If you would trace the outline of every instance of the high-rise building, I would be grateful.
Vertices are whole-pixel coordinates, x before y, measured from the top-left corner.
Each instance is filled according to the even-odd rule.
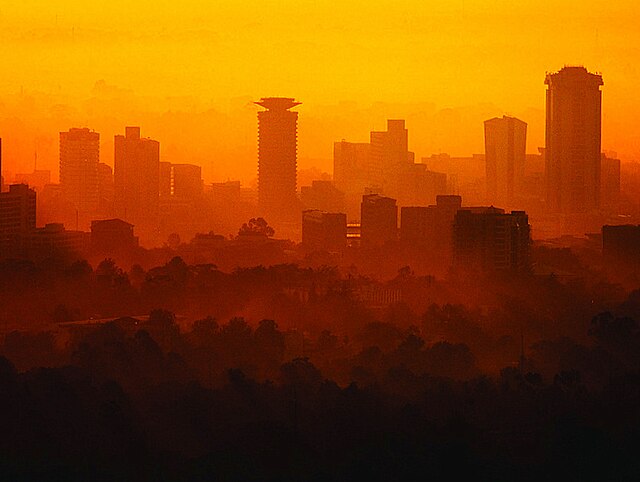
[[[371,131],[370,136],[370,182],[382,186],[385,194],[398,198],[403,196],[403,176],[407,174],[407,165],[414,164],[414,154],[408,150],[408,129],[405,129],[405,120],[388,119],[387,124],[387,131]]]
[[[459,209],[455,217],[453,235],[453,263],[455,269],[485,272],[500,272],[527,273],[530,269],[530,228],[527,214],[523,211],[513,211],[509,214],[504,213],[504,210],[492,207]]]
[[[115,135],[114,191],[115,201],[115,212],[118,217],[144,229],[153,229],[158,226],[159,198],[159,142],[146,138],[140,138],[140,127],[126,127],[125,136]]]
[[[500,118],[494,118],[484,122],[487,195],[488,201],[495,205],[513,206],[515,199],[520,195],[524,176],[526,156],[526,141],[527,123],[513,117],[504,116]]]
[[[14,254],[22,254],[30,235],[36,229],[36,192],[23,184],[10,185],[8,192],[0,193],[0,255],[4,256]]]
[[[300,213],[300,208],[296,193],[297,187],[297,123],[298,113],[288,110],[300,104],[292,98],[269,97],[261,99],[257,104],[268,110],[258,112],[258,201],[259,207],[268,220],[283,221],[294,221],[299,219]]]
[[[379,247],[389,242],[397,240],[397,223],[398,213],[396,200],[376,194],[371,194],[362,196],[361,211],[361,246],[366,248],[373,247]]]
[[[60,184],[63,195],[75,208],[80,218],[87,218],[95,213],[99,203],[98,191],[99,137],[99,133],[91,131],[87,128],[73,128],[66,132],[60,132],[60,153],[59,157],[60,165]]]
[[[547,74],[545,83],[548,87],[546,94],[546,164],[545,168],[547,207],[551,212],[571,214],[592,212],[600,208],[601,158],[601,92],[600,88],[603,84],[602,75],[589,73],[584,67],[565,67],[556,73]]]
[[[615,153],[603,153],[601,159],[601,206],[609,210],[614,210],[617,206],[620,199],[620,190],[621,186],[620,177],[620,159],[618,159]]]
[[[338,251],[342,250],[346,247],[347,237],[347,228],[346,215],[342,213],[331,213],[319,210],[304,210],[302,216],[302,243],[305,248],[311,251]]]
[[[357,220],[360,216],[360,207],[361,199],[367,188],[372,187],[373,181],[371,180],[373,177],[370,171],[370,143],[353,143],[342,140],[334,143],[333,159],[334,163],[333,180],[337,189],[345,193],[346,212],[349,220]]]

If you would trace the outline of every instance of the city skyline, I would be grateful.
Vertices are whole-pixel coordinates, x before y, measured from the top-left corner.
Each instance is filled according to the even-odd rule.
[[[638,0],[346,0],[338,4],[313,0],[134,1],[24,0],[0,5],[0,327],[0,481],[404,480],[640,480],[637,446],[640,430],[640,125]]]

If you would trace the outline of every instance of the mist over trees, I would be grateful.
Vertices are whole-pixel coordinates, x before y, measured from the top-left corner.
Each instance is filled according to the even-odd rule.
[[[549,475],[585,479],[634,479],[640,471],[633,451],[640,431],[640,363],[640,292],[614,285],[596,272],[582,280],[561,281],[555,276],[463,282],[416,275],[408,266],[386,281],[357,274],[357,270],[325,266],[313,268],[286,264],[222,271],[212,264],[194,265],[177,257],[147,270],[137,264],[126,271],[110,258],[93,267],[85,262],[4,262],[0,271],[4,334],[0,346],[0,424],[4,434],[0,454],[0,474],[10,479],[85,480],[98,474],[105,480],[196,480],[200,478],[279,479],[410,478],[416,473],[493,480],[538,479]],[[399,290],[400,300],[382,306],[371,301],[372,290]]]

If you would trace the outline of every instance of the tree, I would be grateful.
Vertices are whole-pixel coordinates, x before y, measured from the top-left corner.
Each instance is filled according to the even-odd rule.
[[[238,233],[239,236],[244,236],[248,235],[270,237],[274,237],[275,231],[272,227],[268,225],[267,221],[261,217],[257,218],[251,218],[248,223],[244,223],[240,229]]]

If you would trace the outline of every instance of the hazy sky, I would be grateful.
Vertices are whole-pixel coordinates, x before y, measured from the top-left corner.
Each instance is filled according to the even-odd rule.
[[[68,0],[0,0],[0,130],[13,169],[24,169],[27,149],[10,146],[16,116],[24,125],[13,145],[56,143],[57,131],[49,135],[44,128],[62,126],[61,120],[102,129],[103,159],[108,163],[115,126],[148,120],[142,129],[171,149],[164,156],[183,155],[198,160],[211,155],[210,165],[203,166],[210,177],[250,176],[255,148],[255,110],[247,106],[252,99],[273,95],[291,96],[301,100],[300,148],[301,166],[311,165],[316,158],[322,169],[329,170],[333,141],[342,138],[367,141],[369,129],[384,129],[384,116],[407,117],[411,146],[419,158],[441,150],[459,154],[482,151],[482,127],[476,123],[481,115],[515,114],[529,122],[529,152],[543,144],[544,74],[568,64],[580,64],[603,74],[603,148],[617,150],[625,159],[639,159],[640,86],[640,8],[637,1],[501,0],[417,0],[324,2],[301,0],[260,1],[198,0],[110,0],[102,3]],[[180,134],[170,139],[170,128],[152,120],[168,111],[199,114],[202,122],[197,126],[198,136]],[[102,80],[111,91],[104,99],[104,114],[86,106],[96,95],[95,83]],[[459,119],[446,125],[464,132],[428,132],[443,115]],[[222,129],[222,140],[202,139],[200,135],[218,136],[214,128]],[[31,98],[29,103],[14,97],[22,91]],[[208,130],[209,114],[221,117]],[[376,102],[386,103],[386,108],[371,107]],[[109,105],[108,96],[119,98]]]

